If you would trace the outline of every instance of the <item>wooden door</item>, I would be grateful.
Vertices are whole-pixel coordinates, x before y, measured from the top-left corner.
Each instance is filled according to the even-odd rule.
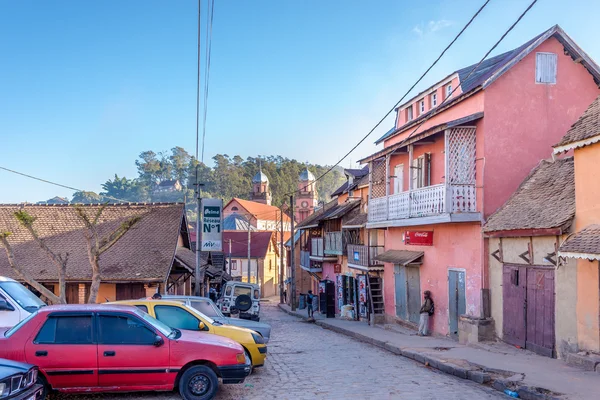
[[[395,299],[396,315],[400,318],[405,320],[408,318],[407,307],[407,292],[406,269],[402,266],[397,265],[394,267],[395,289]]]
[[[403,192],[403,184],[404,168],[403,164],[400,164],[395,166],[394,171],[394,189],[393,193],[396,194]]]
[[[129,283],[125,284],[116,284],[116,301],[125,300],[137,300],[146,297],[146,292],[144,288],[144,284],[136,283]]]
[[[550,357],[554,356],[555,334],[555,304],[554,281],[554,271],[550,269],[532,268],[527,269],[527,298],[526,319],[527,323],[526,336],[526,348],[539,354]]]
[[[417,267],[406,267],[407,285],[407,292],[408,300],[407,298],[408,308],[408,320],[413,323],[418,324],[419,323],[421,303],[420,278],[420,269]]]
[[[524,348],[526,343],[526,315],[527,277],[527,267],[504,264],[503,269],[503,338],[507,343]]]
[[[449,273],[449,325],[449,332],[451,337],[458,338],[458,322],[460,315],[466,314],[466,304],[465,281],[465,271],[457,271],[451,270]]]
[[[65,297],[68,304],[79,304],[79,284],[75,283],[67,283],[66,286],[66,295]]]

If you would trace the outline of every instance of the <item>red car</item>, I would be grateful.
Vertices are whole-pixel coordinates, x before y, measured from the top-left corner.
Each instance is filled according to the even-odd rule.
[[[223,383],[241,383],[250,374],[250,365],[240,344],[224,337],[197,332],[172,329],[134,307],[118,305],[63,305],[43,307],[9,330],[0,327],[0,358],[29,363],[39,366],[41,382],[48,388],[64,392],[170,391],[178,389],[184,399],[202,400],[213,399],[218,389],[218,377],[222,378]]]

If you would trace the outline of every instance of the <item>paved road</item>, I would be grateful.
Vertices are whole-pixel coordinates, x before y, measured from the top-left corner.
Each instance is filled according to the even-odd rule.
[[[299,320],[280,311],[276,305],[269,304],[262,308],[264,314],[260,320],[271,324],[273,329],[266,366],[253,373],[242,385],[221,385],[217,399],[221,400],[256,399],[291,399],[295,400],[314,399],[366,399],[370,397],[381,399],[486,399],[506,398],[500,393],[465,380],[448,376],[410,360],[392,354],[378,348]],[[180,399],[175,393],[152,393],[148,394],[82,396],[59,396],[68,400],[99,398],[110,400],[132,399],[149,400],[163,400]]]

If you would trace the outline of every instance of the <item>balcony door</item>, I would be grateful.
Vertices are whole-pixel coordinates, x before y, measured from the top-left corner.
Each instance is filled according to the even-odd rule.
[[[394,194],[400,193],[403,191],[404,183],[403,185],[404,169],[404,164],[400,164],[395,166],[394,171]]]

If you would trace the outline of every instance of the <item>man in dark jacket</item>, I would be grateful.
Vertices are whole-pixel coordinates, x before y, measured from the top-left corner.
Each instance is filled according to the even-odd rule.
[[[431,292],[427,289],[424,293],[424,302],[420,310],[420,315],[419,330],[417,335],[422,336],[427,336],[428,334],[429,322],[429,318],[433,311],[433,302],[431,298]]]

